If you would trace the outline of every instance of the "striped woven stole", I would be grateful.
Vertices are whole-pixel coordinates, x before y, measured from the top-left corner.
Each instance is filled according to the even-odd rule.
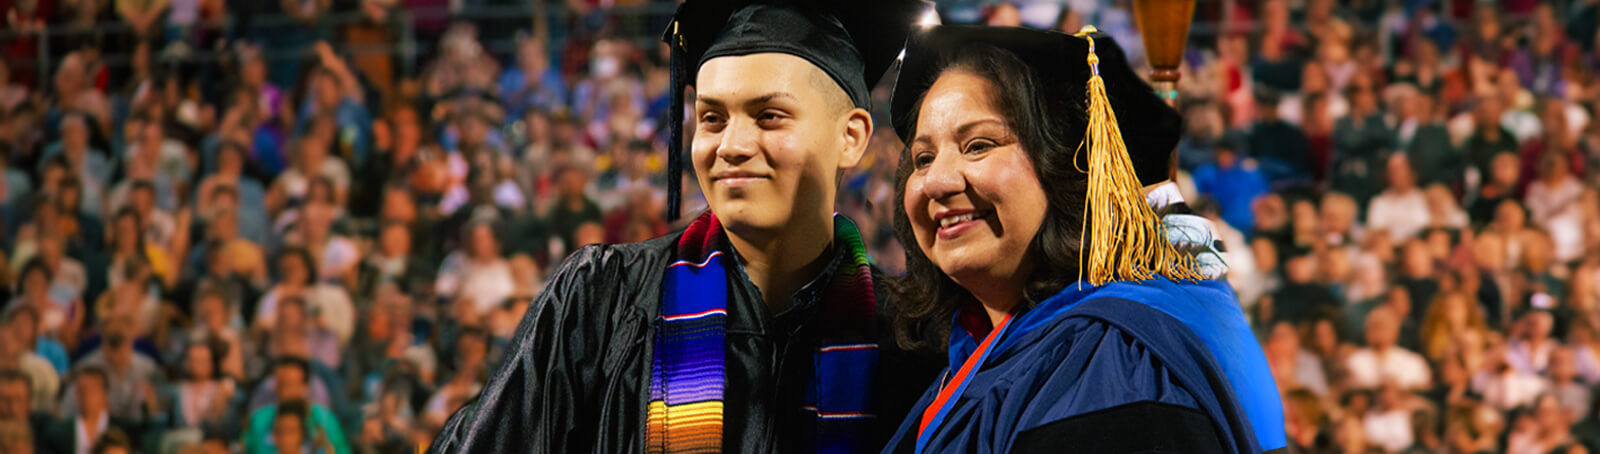
[[[646,451],[650,453],[709,453],[722,451],[726,381],[726,326],[728,298],[727,268],[734,258],[720,249],[726,243],[720,224],[708,211],[690,224],[677,246],[677,261],[670,264],[665,276],[654,349],[646,430]],[[820,341],[814,355],[815,374],[806,388],[805,406],[792,410],[805,413],[807,423],[799,427],[778,429],[796,431],[792,439],[805,451],[832,453],[871,452],[877,447],[864,445],[872,417],[870,392],[874,388],[877,359],[876,307],[869,262],[858,231],[848,218],[836,215],[834,244],[846,255],[838,264],[822,300],[817,325]]]

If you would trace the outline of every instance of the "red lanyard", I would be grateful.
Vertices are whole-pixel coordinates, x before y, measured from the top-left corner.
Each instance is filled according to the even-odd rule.
[[[991,345],[1002,336],[1012,316],[1008,313],[984,339],[951,379],[941,389],[936,398],[923,412],[918,430],[916,452],[920,453],[925,449],[928,438],[928,429],[939,425],[945,418],[955,402],[953,398],[965,390],[976,368],[986,361]]]

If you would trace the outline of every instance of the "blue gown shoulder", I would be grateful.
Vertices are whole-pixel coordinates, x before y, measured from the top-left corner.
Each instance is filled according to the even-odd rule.
[[[1145,287],[1148,282],[1068,290],[1014,319],[988,360],[976,372],[939,427],[930,427],[925,452],[1025,452],[1040,448],[1078,452],[1139,452],[1158,450],[1181,452],[1261,452],[1261,444],[1226,375],[1203,340],[1180,317],[1144,300],[1169,299],[1192,305],[1196,299],[1231,296],[1231,292],[1206,295],[1210,288],[1184,289],[1168,281],[1165,289],[1157,282],[1154,289],[1118,288],[1122,286]],[[915,452],[921,416],[948,378],[948,373],[925,394],[884,452]],[[952,371],[977,343],[960,332],[952,337]],[[1199,296],[1180,294],[1191,290],[1201,292]]]

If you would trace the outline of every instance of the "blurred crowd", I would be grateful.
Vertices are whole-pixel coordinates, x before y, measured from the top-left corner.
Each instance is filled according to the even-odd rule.
[[[395,0],[0,0],[0,303],[0,452],[370,452],[412,452],[484,384],[550,269],[581,245],[637,241],[666,234],[664,161],[668,96],[667,50],[656,41],[664,21],[642,11],[674,1],[563,0],[514,28],[451,18],[457,9],[495,1]],[[1202,2],[1180,89],[1188,131],[1180,146],[1180,183],[1192,205],[1216,223],[1227,246],[1229,278],[1256,327],[1284,397],[1295,452],[1600,453],[1600,117],[1600,1],[1240,0]],[[883,115],[888,83],[875,96],[878,130],[866,159],[842,180],[838,210],[858,221],[875,265],[898,274],[905,258],[892,233],[893,173],[901,148]],[[1118,39],[1137,62],[1141,45],[1126,0],[938,1],[943,21],[1075,30],[1090,23]],[[393,46],[400,30],[415,37],[420,48],[416,67],[372,46]],[[693,175],[684,177],[685,214],[704,209]],[[55,34],[47,30],[113,30],[105,33]]]

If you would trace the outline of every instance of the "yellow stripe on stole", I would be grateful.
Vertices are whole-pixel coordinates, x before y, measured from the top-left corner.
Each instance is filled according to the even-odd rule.
[[[722,419],[724,404],[719,401],[711,401],[669,406],[660,401],[651,401],[649,405],[647,417],[647,453],[663,453],[720,452],[722,439]]]

